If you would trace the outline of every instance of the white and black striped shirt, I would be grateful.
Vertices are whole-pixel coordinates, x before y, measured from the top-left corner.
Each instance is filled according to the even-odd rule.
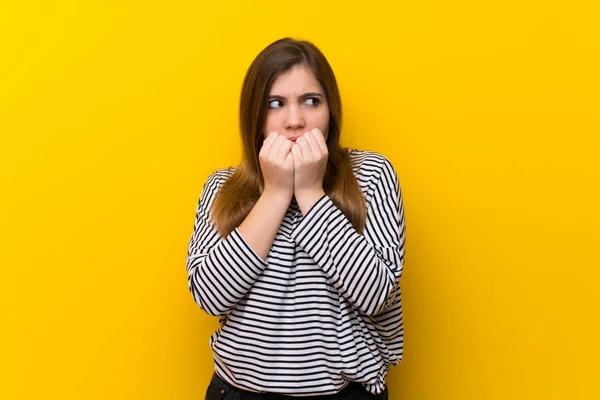
[[[216,193],[235,169],[220,169],[210,175],[202,189],[187,257],[188,286],[197,304],[210,315],[220,316],[221,327],[210,338],[216,373],[232,385],[253,392],[273,392],[296,396],[332,394],[342,390],[351,381],[360,382],[371,393],[378,394],[383,390],[389,367],[400,362],[403,352],[403,323],[399,281],[403,268],[405,249],[405,222],[402,196],[396,171],[387,158],[376,152],[348,149],[353,170],[367,202],[367,216],[364,234],[359,234],[338,207],[324,194],[303,217],[294,198],[280,226],[266,260],[262,260],[236,229],[223,240],[211,222],[209,211]]]

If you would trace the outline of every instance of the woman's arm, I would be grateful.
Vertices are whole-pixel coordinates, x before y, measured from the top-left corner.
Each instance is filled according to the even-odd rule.
[[[275,235],[288,207],[290,199],[277,195],[263,194],[242,224],[225,238],[221,238],[210,218],[209,211],[215,196],[222,183],[218,172],[214,172],[208,178],[203,188],[198,204],[193,233],[189,242],[186,266],[188,277],[188,287],[196,303],[210,315],[221,315],[229,313],[234,306],[249,290],[267,265],[265,260],[274,239]]]
[[[270,193],[264,192],[246,218],[238,228],[239,232],[262,259],[266,259],[280,225],[290,204],[291,198],[285,194]]]
[[[375,181],[371,198],[367,206],[367,218],[364,234],[360,235],[341,211],[327,195],[323,195],[310,209],[292,233],[292,238],[321,266],[331,284],[358,310],[367,315],[372,316],[381,312],[394,301],[403,267],[405,250],[405,222],[403,202],[397,174],[391,163],[384,156],[379,155],[382,159],[382,167],[378,177]]]

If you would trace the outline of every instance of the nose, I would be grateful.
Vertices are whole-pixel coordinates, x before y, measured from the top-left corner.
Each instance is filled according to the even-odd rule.
[[[288,129],[293,130],[301,128],[304,126],[304,117],[301,108],[295,105],[291,105],[287,107],[287,112],[285,120],[285,128]]]

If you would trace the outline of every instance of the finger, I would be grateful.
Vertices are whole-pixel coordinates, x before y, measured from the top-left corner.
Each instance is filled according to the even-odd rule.
[[[314,131],[310,131],[306,133],[303,137],[307,144],[307,147],[310,149],[311,153],[316,151],[320,149],[319,148],[314,137]]]
[[[277,138],[279,136],[277,132],[272,131],[263,142],[262,148],[264,149],[265,153],[268,153],[273,144]]]
[[[279,152],[281,147],[285,144],[285,140],[287,139],[281,135],[279,135],[274,141],[274,142],[270,150],[270,154],[273,158],[277,158]]]
[[[280,135],[275,131],[271,131],[265,140],[264,143],[269,145],[270,147]]]
[[[317,128],[315,128],[314,130],[313,128],[314,135],[313,135],[318,146],[321,151],[322,155],[328,153],[328,150],[327,145],[325,141],[323,133]]]
[[[279,160],[285,160],[285,159],[287,155],[290,151],[293,144],[293,142],[292,142],[283,136],[279,137],[282,138],[281,143],[278,148],[276,154],[276,158]]]
[[[303,156],[299,144],[294,144],[292,147],[291,152],[294,162],[294,168],[299,167],[303,160]]]
[[[312,151],[307,139],[306,134],[305,134],[296,141],[302,153],[303,157],[304,160],[308,160],[312,159]]]

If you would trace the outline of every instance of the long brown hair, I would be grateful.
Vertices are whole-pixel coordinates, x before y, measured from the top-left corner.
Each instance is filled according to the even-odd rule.
[[[259,154],[264,138],[264,125],[266,118],[269,92],[274,81],[280,75],[299,65],[309,67],[324,89],[330,113],[327,143],[328,151],[328,161],[323,181],[323,189],[333,202],[344,214],[358,232],[363,233],[366,216],[366,208],[364,196],[353,173],[347,149],[340,147],[339,143],[342,119],[341,99],[333,71],[326,58],[312,42],[284,38],[274,42],[261,51],[251,64],[245,76],[242,88],[240,104],[240,128],[243,148],[242,163],[223,184],[213,204],[213,220],[222,237],[225,237],[241,224],[256,203],[262,192],[264,185],[264,181],[259,160]]]

